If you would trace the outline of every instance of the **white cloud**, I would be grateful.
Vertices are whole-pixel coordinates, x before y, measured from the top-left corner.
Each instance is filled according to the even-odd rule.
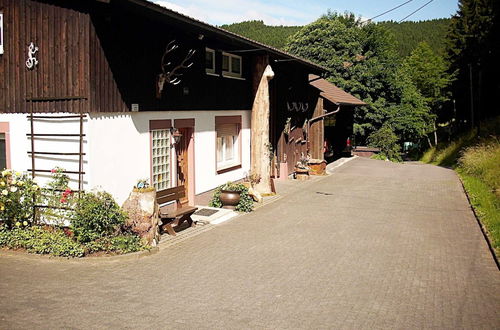
[[[262,3],[255,0],[193,0],[189,2],[185,1],[180,5],[172,1],[159,0],[154,2],[165,7],[205,22],[216,25],[227,24],[251,20],[261,20],[268,25],[301,25],[306,24],[314,20],[317,16],[316,14],[292,9],[282,5],[274,5],[267,3]]]

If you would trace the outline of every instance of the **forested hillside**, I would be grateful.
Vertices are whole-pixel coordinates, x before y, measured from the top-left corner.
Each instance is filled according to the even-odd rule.
[[[229,31],[246,37],[276,48],[281,49],[285,46],[289,36],[294,34],[300,30],[301,26],[266,26],[263,21],[245,21],[247,22],[237,23],[227,25],[223,25],[220,27]]]
[[[444,19],[439,19],[416,22],[409,21],[400,23],[392,21],[381,22],[379,24],[389,29],[393,34],[397,43],[396,47],[399,54],[403,57],[407,57],[420,42],[425,41],[437,55],[444,55],[445,49],[445,37],[450,23],[450,19]]]
[[[426,41],[434,52],[440,55],[444,54],[445,41],[446,32],[449,25],[450,19],[437,19],[428,21],[414,22],[406,22],[400,23],[389,21],[378,23],[390,30],[393,34],[397,43],[396,48],[401,57],[405,57],[409,55],[413,49],[415,49],[419,42]],[[288,37],[294,34],[300,30],[301,26],[267,26],[261,21],[246,21],[246,22],[230,24],[221,26],[221,28],[277,48],[282,49],[286,44]]]

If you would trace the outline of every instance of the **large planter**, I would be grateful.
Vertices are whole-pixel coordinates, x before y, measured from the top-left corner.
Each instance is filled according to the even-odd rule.
[[[310,159],[308,163],[309,168],[311,169],[310,174],[315,175],[325,175],[326,173],[326,161],[318,159]]]
[[[221,190],[220,197],[220,201],[222,202],[223,208],[228,209],[233,209],[233,211],[240,201],[240,192],[224,190]]]
[[[159,234],[158,213],[158,205],[156,201],[156,192],[152,190],[143,191],[135,190],[131,192],[127,200],[123,204],[122,209],[127,213],[128,217],[124,225],[126,229],[131,231],[138,235],[144,243],[150,246],[154,246],[158,243],[160,238]]]

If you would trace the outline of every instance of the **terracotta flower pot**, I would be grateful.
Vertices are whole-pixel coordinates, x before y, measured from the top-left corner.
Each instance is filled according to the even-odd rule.
[[[238,204],[240,200],[240,192],[221,190],[220,197],[220,199],[223,205],[223,208],[230,209],[235,209],[235,208]]]

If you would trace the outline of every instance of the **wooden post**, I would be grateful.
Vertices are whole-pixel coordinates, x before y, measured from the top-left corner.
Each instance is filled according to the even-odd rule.
[[[254,187],[261,195],[272,194],[271,175],[271,159],[269,133],[270,102],[269,89],[269,81],[274,77],[274,73],[270,67],[268,56],[258,58],[255,66],[254,79],[254,89],[257,85],[252,110],[251,133],[251,172],[259,175],[261,179],[259,183]]]

